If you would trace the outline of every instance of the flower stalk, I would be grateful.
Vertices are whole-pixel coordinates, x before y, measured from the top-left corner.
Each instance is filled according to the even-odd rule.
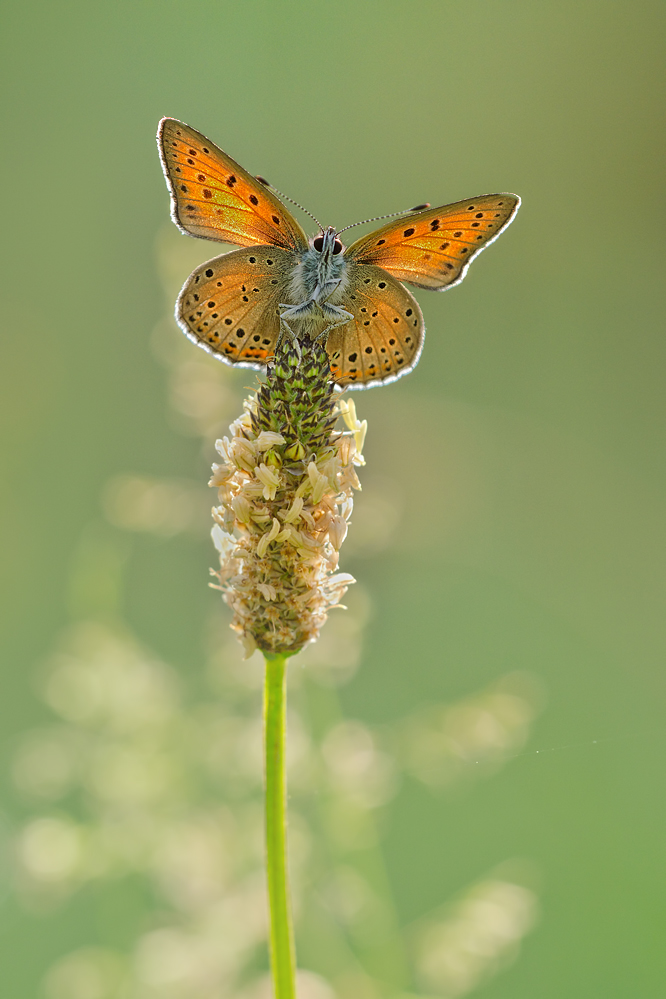
[[[288,876],[286,798],[286,656],[272,656],[267,653],[264,694],[265,783],[265,812],[266,856],[270,925],[270,953],[275,999],[295,999],[295,957]]]

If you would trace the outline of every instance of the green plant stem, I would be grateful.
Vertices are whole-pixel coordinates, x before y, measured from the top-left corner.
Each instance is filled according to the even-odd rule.
[[[295,999],[295,958],[287,866],[286,821],[286,669],[287,657],[277,655],[266,659],[266,667],[264,696],[266,844],[270,929],[270,950],[275,999]]]

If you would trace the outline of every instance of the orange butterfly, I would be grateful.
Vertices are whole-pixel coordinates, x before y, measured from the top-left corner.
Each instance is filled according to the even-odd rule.
[[[415,367],[423,347],[425,328],[420,306],[400,281],[441,292],[463,280],[470,261],[509,225],[521,202],[515,194],[486,195],[434,209],[425,204],[345,247],[339,239],[340,232],[329,226],[309,241],[303,229],[262,178],[255,178],[200,133],[176,119],[163,118],[157,136],[163,168],[171,194],[172,219],[185,234],[241,246],[199,266],[185,282],[176,305],[176,321],[190,339],[229,364],[264,369],[284,334],[304,344],[324,338],[333,380],[340,388],[364,388],[393,381]]]

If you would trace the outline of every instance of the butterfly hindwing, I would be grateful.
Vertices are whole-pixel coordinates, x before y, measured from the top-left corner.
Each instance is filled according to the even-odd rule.
[[[332,380],[340,387],[363,388],[392,381],[409,371],[416,365],[423,346],[425,328],[422,314],[418,304],[408,290],[379,267],[349,262],[349,278],[345,294],[338,304],[353,314],[354,319],[330,332],[325,346],[330,359]]]
[[[307,249],[307,239],[301,227],[276,196],[207,138],[186,124],[171,118],[163,118],[158,128],[158,143],[164,171],[171,194],[173,219],[180,228],[189,235],[246,246],[266,244],[294,250]]]
[[[267,359],[274,353],[280,330],[279,304],[285,297],[293,253],[277,247],[261,246],[230,251],[201,265],[190,276],[183,287],[176,305],[176,318],[179,325],[189,338],[212,354],[230,364],[261,369],[265,368]]]
[[[350,246],[346,253],[348,259],[380,266],[399,280],[408,282],[416,286],[433,290],[444,290],[462,280],[469,264],[511,221],[520,204],[520,199],[514,194],[498,194],[483,196],[406,216],[362,237]]]

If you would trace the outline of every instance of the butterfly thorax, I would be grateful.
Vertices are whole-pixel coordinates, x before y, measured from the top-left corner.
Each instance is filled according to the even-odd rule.
[[[342,297],[347,283],[347,262],[344,257],[344,247],[337,237],[335,227],[328,227],[322,234],[310,240],[309,247],[300,256],[292,271],[290,283],[290,297],[294,307],[301,307],[300,315],[305,316],[320,311],[313,308],[327,302],[333,304]]]

